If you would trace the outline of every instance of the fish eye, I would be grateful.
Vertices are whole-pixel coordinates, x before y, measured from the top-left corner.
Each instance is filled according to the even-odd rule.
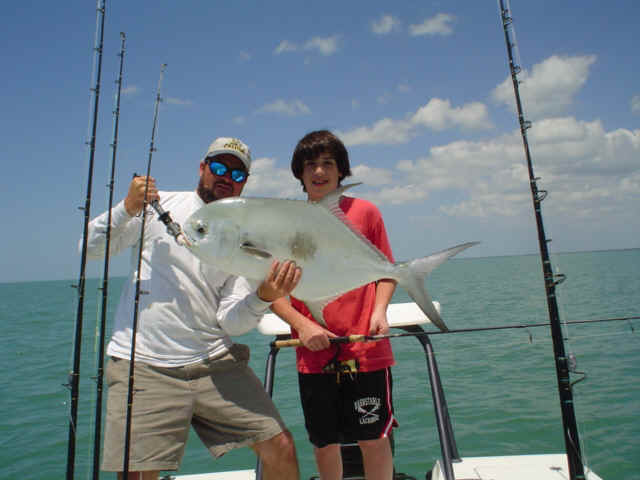
[[[208,231],[208,225],[204,222],[201,220],[196,220],[193,225],[193,229],[202,237],[206,235]]]

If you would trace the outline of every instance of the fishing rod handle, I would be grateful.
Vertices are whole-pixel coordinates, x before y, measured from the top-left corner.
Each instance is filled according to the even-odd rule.
[[[350,343],[363,341],[367,341],[367,335],[354,335],[338,337],[330,337],[329,339],[330,343]],[[296,347],[303,346],[302,341],[298,338],[293,339],[283,340],[277,340],[271,343],[275,348]]]

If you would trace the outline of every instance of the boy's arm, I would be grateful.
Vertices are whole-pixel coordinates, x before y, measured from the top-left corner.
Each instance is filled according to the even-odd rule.
[[[288,299],[283,297],[273,302],[270,309],[298,332],[298,335],[303,344],[303,346],[312,351],[317,351],[329,348],[330,344],[329,338],[337,336],[320,325],[298,312],[291,304]]]
[[[376,294],[374,307],[370,321],[369,335],[386,334],[389,332],[389,327],[386,314],[387,307],[392,297],[396,287],[396,281],[389,279],[382,279],[377,282],[376,289]]]

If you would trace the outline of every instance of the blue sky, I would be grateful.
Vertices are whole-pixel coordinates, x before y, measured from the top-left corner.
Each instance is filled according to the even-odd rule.
[[[311,130],[327,128],[337,132],[348,146],[355,180],[364,183],[351,192],[376,202],[381,208],[397,260],[421,256],[466,241],[482,241],[466,255],[481,256],[536,253],[537,245],[523,150],[514,109],[504,38],[496,1],[344,2],[109,1],[107,5],[97,147],[91,214],[95,216],[106,208],[113,124],[113,110],[121,31],[127,33],[115,196],[122,199],[133,172],[145,172],[160,65],[167,63],[152,172],[162,190],[182,190],[196,187],[198,163],[211,140],[218,136],[239,136],[253,149],[254,167],[245,194],[255,196],[302,198],[299,186],[289,172],[290,155],[298,139]],[[522,92],[526,117],[534,122],[529,138],[539,188],[550,191],[542,211],[554,252],[640,247],[640,61],[637,56],[640,4],[633,0],[564,2],[511,0],[521,66]],[[88,162],[88,136],[96,14],[96,2],[71,0],[63,2],[11,2],[3,7],[1,97],[2,167],[0,202],[4,233],[0,253],[0,282],[75,278],[80,270],[77,244],[81,231]],[[126,258],[114,260],[113,273],[124,274]],[[98,276],[102,266],[93,263],[88,273]]]

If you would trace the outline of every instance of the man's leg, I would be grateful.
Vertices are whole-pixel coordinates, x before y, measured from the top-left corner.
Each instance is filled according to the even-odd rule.
[[[300,477],[299,469],[295,447],[292,435],[288,430],[286,430],[268,440],[257,443],[251,446],[261,460],[263,468],[263,480],[298,480]]]
[[[183,451],[189,431],[191,415],[192,393],[176,375],[169,375],[168,371],[174,373],[180,369],[163,369],[136,361],[130,445],[129,471],[128,480],[152,480],[157,479],[161,470],[176,470],[179,466]],[[127,420],[129,372],[130,364],[128,360],[111,358],[107,364],[106,375],[108,387],[107,406],[102,461],[102,470],[121,473],[118,477],[122,480],[126,425]]]
[[[128,472],[127,480],[157,480],[159,476],[159,471],[147,471],[143,472]],[[118,480],[123,480],[123,472],[118,472]]]
[[[391,480],[393,475],[393,461],[391,448],[389,438],[385,437],[373,440],[363,440],[358,442],[362,452],[365,475],[366,480]]]

